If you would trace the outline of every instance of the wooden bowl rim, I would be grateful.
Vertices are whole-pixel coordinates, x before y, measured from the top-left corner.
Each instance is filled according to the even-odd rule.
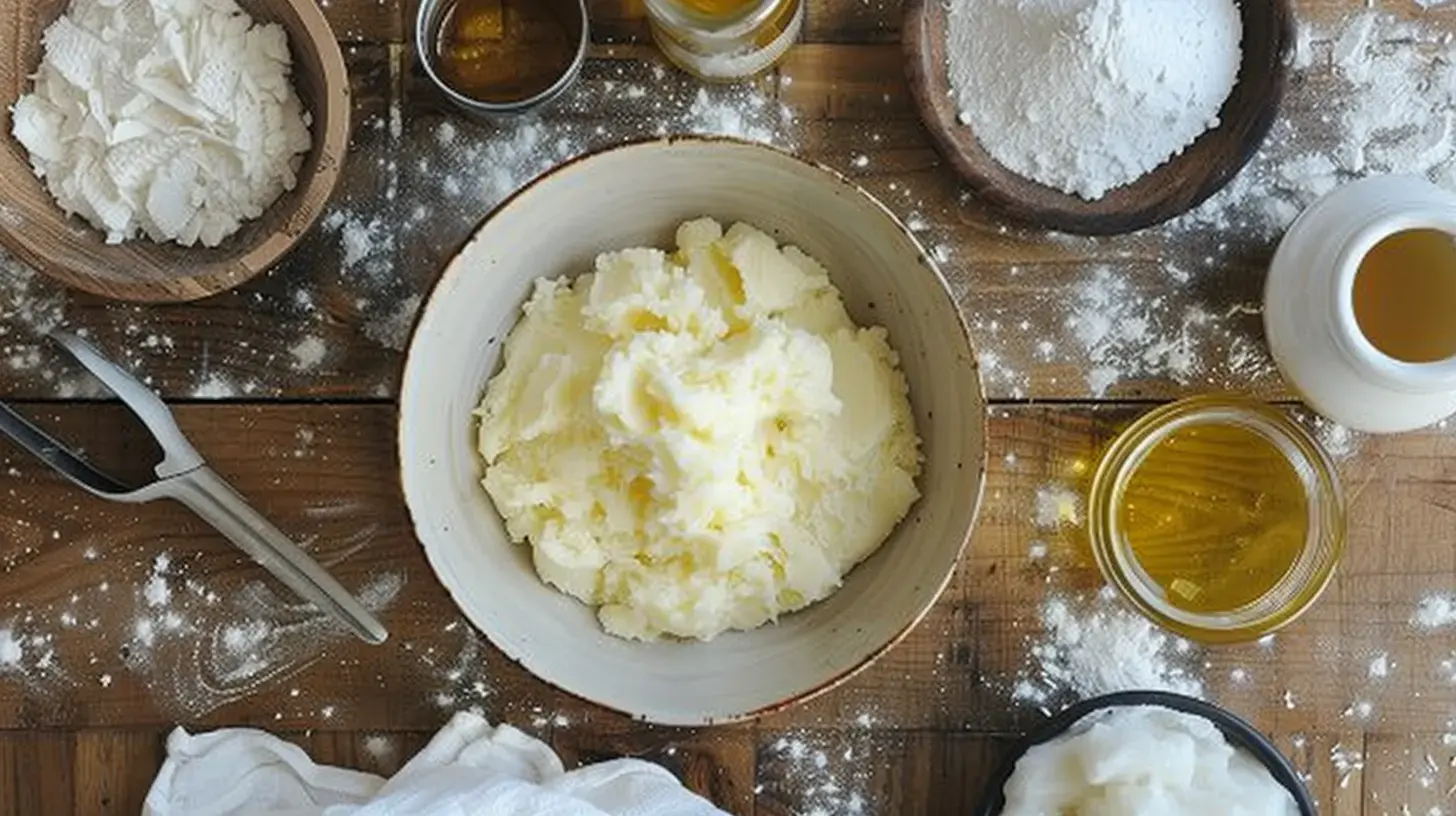
[[[351,89],[341,47],[319,6],[312,0],[285,0],[298,18],[319,61],[322,95],[317,108],[304,106],[311,116],[310,131],[312,145],[304,161],[313,160],[313,172],[283,196],[294,196],[297,206],[280,224],[245,252],[204,264],[197,273],[158,280],[101,279],[55,261],[23,233],[24,222],[14,223],[0,218],[0,246],[60,284],[106,298],[137,303],[176,303],[202,299],[232,289],[264,273],[286,255],[317,222],[325,210],[343,170],[351,128]],[[290,35],[291,79],[296,89],[300,63],[298,45]],[[265,209],[261,218],[284,200],[282,195]],[[8,126],[0,137],[14,141]],[[80,222],[85,230],[97,230],[87,222]]]
[[[931,50],[926,30],[932,15],[948,16],[945,0],[906,0],[902,28],[902,50],[910,92],[922,123],[940,154],[957,170],[975,196],[1002,215],[1028,226],[1078,235],[1112,235],[1129,233],[1155,226],[1194,209],[1225,187],[1248,163],[1261,148],[1278,115],[1288,83],[1290,66],[1296,39],[1294,11],[1291,0],[1265,0],[1281,21],[1274,33],[1276,58],[1273,75],[1268,76],[1269,93],[1255,114],[1235,160],[1222,162],[1204,177],[1183,206],[1166,206],[1180,188],[1175,186],[1134,209],[1111,213],[1090,211],[1097,203],[1016,176],[1061,200],[1061,206],[1049,207],[1033,204],[1004,189],[1000,181],[985,172],[982,165],[967,156],[956,133],[964,133],[966,138],[977,139],[968,127],[956,121],[947,123],[938,113],[932,89],[950,90],[945,65],[929,65]],[[1225,118],[1217,129],[1205,131],[1195,142],[1131,184],[1118,189],[1132,189],[1172,170],[1199,143],[1228,126]],[[1244,81],[1241,65],[1239,84]]]

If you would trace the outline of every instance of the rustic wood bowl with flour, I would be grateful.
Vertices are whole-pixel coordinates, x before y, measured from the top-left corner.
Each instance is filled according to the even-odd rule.
[[[1153,226],[1191,210],[1228,184],[1259,149],[1275,119],[1285,90],[1295,41],[1294,18],[1290,0],[1263,0],[1236,4],[1242,23],[1241,53],[1233,86],[1218,112],[1218,122],[1181,151],[1130,183],[1113,187],[1094,200],[1031,180],[996,159],[973,127],[964,122],[950,65],[952,9],[944,0],[907,0],[903,34],[909,84],[921,117],[940,153],[955,168],[978,198],[1008,218],[1045,229],[1087,235],[1123,234]],[[1020,80],[1003,71],[991,81],[1004,87]],[[1165,43],[1143,43],[1143,51],[1170,47]],[[997,39],[1010,39],[1022,32],[999,30]],[[1156,32],[1153,37],[1167,37],[1167,32]],[[1147,128],[1163,127],[1150,121]]]
[[[309,144],[295,170],[296,184],[213,247],[154,241],[143,233],[119,243],[107,243],[107,234],[79,216],[69,216],[33,170],[28,149],[14,134],[16,100],[33,91],[33,78],[42,60],[44,32],[68,10],[68,0],[14,0],[0,4],[0,245],[65,285],[106,297],[137,302],[175,302],[195,300],[233,288],[269,269],[295,245],[320,216],[337,183],[348,144],[351,88],[337,41],[314,0],[238,0],[238,6],[258,24],[278,23],[283,28],[292,62],[290,82],[309,119]],[[210,57],[199,52],[195,58],[204,65]]]

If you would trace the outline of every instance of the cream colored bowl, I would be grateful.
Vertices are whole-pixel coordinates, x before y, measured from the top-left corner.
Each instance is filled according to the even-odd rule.
[[[902,638],[929,609],[948,581],[974,525],[984,480],[985,403],[974,352],[951,293],[921,247],[878,202],[838,175],[766,147],[728,140],[676,139],[628,145],[569,163],[537,181],[498,208],[449,264],[424,308],[409,350],[400,400],[399,446],[404,495],[431,566],[466,615],[501,650],[547,682],[606,707],[660,724],[701,725],[753,717],[808,698],[850,677]],[[527,545],[512,544],[484,488],[473,413],[535,278],[586,272],[599,252],[634,246],[670,247],[678,223],[702,215],[748,222],[800,247],[826,265],[856,323],[885,325],[902,360],[926,457],[921,498],[882,549],[855,569],[831,598],[755,631],[726,634],[710,642],[631,643],[603,633],[593,610],[538,580]]]

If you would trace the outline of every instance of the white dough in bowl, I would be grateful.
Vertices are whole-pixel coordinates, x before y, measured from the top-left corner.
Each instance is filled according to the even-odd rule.
[[[1031,748],[1018,762],[1004,789],[1006,803],[1000,816],[1057,816],[1071,812],[1080,816],[1298,816],[1299,810],[1292,796],[1255,757],[1230,744],[1214,724],[1203,718],[1159,706],[1118,708],[1086,720],[1066,735]]]
[[[906,383],[885,328],[855,326],[825,268],[801,251],[741,222],[728,229],[707,217],[682,224],[674,254],[641,247],[601,254],[593,271],[574,280],[540,278],[504,348],[504,367],[489,383],[480,409],[479,450],[486,465],[483,482],[515,541],[529,541],[541,579],[596,608],[607,633],[648,641],[664,635],[709,640],[725,631],[753,629],[831,595],[851,569],[880,547],[919,496],[920,451]]]

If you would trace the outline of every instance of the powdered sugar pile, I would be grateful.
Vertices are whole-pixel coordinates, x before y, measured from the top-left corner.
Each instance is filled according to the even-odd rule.
[[[995,160],[1019,175],[1088,199],[1100,199],[1108,190],[1136,180],[1182,150],[1218,121],[1218,113],[1233,89],[1240,64],[1242,24],[1233,0],[1184,0],[1174,3],[1150,3],[1139,0],[954,0],[949,5],[948,45],[949,73],[962,120]]]
[[[1069,697],[1080,699],[1126,690],[1165,690],[1192,696],[1203,696],[1203,682],[1188,672],[1194,653],[1191,643],[1169,636],[1117,600],[1109,589],[1090,599],[1051,597],[1041,607],[1041,617],[1045,630],[1041,638],[1029,646],[1030,661],[1013,690],[1013,699],[1045,708]]]

